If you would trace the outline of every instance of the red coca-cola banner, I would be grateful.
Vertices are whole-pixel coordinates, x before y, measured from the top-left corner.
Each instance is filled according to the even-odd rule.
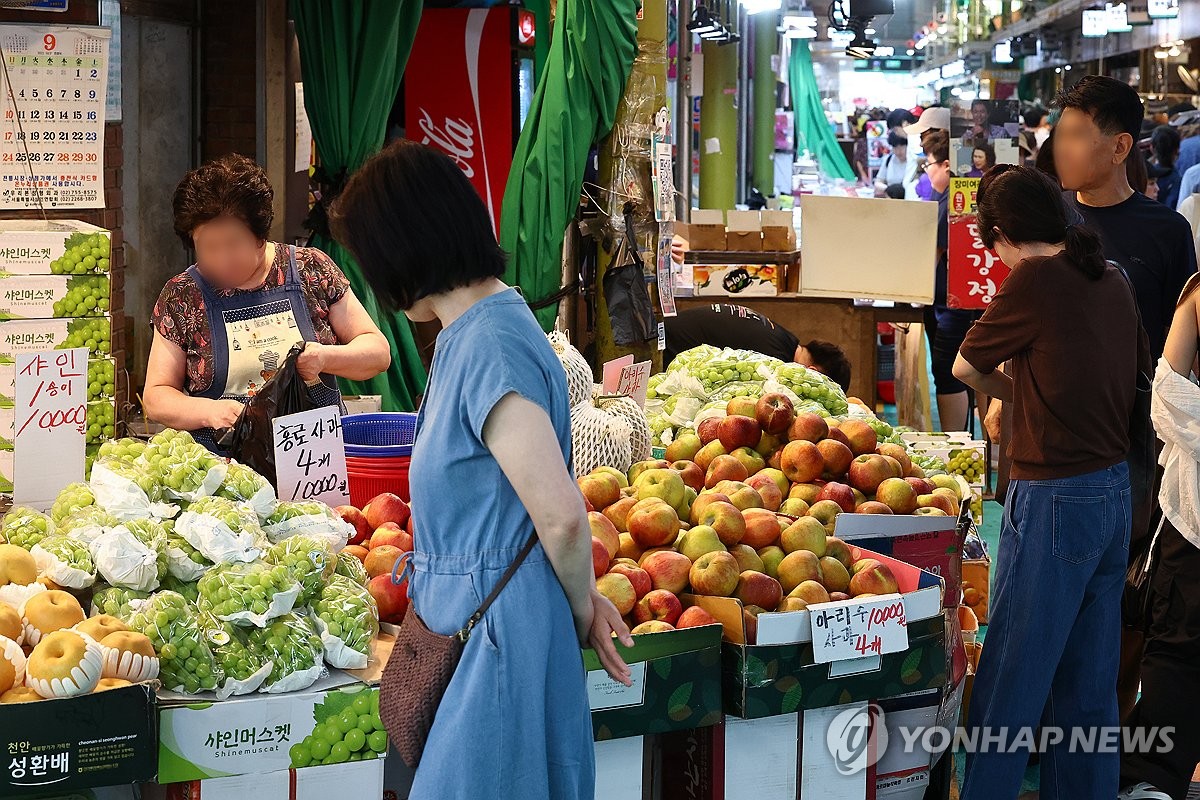
[[[513,155],[515,106],[511,8],[501,7],[489,9],[425,9],[405,71],[405,116],[407,137],[443,151],[456,162],[481,195],[498,232],[501,203]]]

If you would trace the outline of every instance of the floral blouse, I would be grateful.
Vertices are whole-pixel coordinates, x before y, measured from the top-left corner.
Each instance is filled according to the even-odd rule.
[[[152,313],[152,324],[157,332],[184,351],[187,359],[185,391],[194,395],[208,390],[213,383],[215,367],[211,335],[203,295],[200,288],[188,273],[184,271],[165,284]],[[297,270],[318,342],[334,346],[339,343],[329,321],[329,310],[347,294],[351,286],[344,274],[328,255],[318,249],[297,247],[295,251]],[[276,288],[284,284],[289,265],[287,245],[275,243],[275,259],[260,289]],[[219,294],[230,296],[251,290],[215,290]]]

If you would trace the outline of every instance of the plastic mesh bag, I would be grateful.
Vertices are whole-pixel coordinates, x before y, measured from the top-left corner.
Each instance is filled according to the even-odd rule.
[[[172,691],[195,694],[201,691],[214,691],[224,680],[223,671],[214,657],[196,611],[182,596],[174,592],[165,591],[158,593],[144,603],[129,619],[129,628],[148,636],[160,658],[160,680],[165,688]]]
[[[601,398],[597,402],[598,408],[605,413],[622,420],[628,425],[631,431],[630,445],[631,451],[631,463],[649,459],[651,455],[651,431],[645,414],[636,401],[628,397]]]
[[[591,367],[579,352],[569,341],[567,336],[559,332],[553,332],[548,335],[548,339],[563,365],[567,378],[569,402],[572,407],[588,401],[592,395],[593,375]]]
[[[588,402],[571,409],[572,450],[575,475],[586,475],[601,465],[613,467],[624,472],[632,465],[631,432],[629,425],[623,420],[600,411]]]

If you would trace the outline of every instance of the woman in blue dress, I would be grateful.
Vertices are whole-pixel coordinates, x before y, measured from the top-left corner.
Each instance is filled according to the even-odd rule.
[[[591,563],[591,537],[583,500],[570,472],[570,410],[563,368],[521,296],[500,280],[506,264],[484,205],[461,170],[447,156],[410,141],[398,141],[371,159],[352,177],[331,213],[335,236],[353,252],[381,302],[403,311],[411,321],[441,323],[425,398],[419,414],[410,478],[416,537],[409,587],[412,607],[435,633],[448,635],[460,629],[490,591],[535,529],[540,541],[474,631],[435,718],[412,788],[411,798],[505,798],[571,800],[593,797],[595,777],[591,722],[580,643],[595,648],[611,677],[628,684],[629,672],[615,648],[614,633],[628,646],[633,643],[617,609],[596,590]]]

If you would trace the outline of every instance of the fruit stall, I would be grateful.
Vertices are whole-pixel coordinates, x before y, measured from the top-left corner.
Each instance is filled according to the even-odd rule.
[[[916,432],[894,429],[819,373],[749,352],[695,348],[650,379],[646,403],[602,392],[584,358],[561,336],[551,335],[570,387],[576,479],[588,512],[596,586],[625,616],[636,646],[619,650],[631,666],[632,688],[611,682],[593,652],[584,651],[597,760],[597,794],[610,799],[683,797],[684,775],[709,798],[798,798],[825,793],[804,777],[833,770],[830,749],[812,733],[849,708],[893,708],[872,725],[955,720],[966,666],[957,610],[964,591],[961,559],[975,506],[978,463],[968,442],[953,439],[938,451]],[[140,797],[233,797],[279,785],[280,797],[343,795],[405,798],[412,775],[389,750],[379,713],[378,684],[395,629],[408,609],[407,586],[392,579],[394,565],[420,539],[406,498],[384,491],[361,508],[279,500],[269,481],[244,465],[215,457],[185,433],[167,429],[147,439],[110,439],[97,446],[85,481],[66,486],[46,508],[13,507],[0,524],[0,741],[8,761],[0,779],[4,796],[106,787],[113,798]],[[872,796],[878,787],[915,800],[935,783],[936,758],[926,755],[859,773],[845,796]]]

